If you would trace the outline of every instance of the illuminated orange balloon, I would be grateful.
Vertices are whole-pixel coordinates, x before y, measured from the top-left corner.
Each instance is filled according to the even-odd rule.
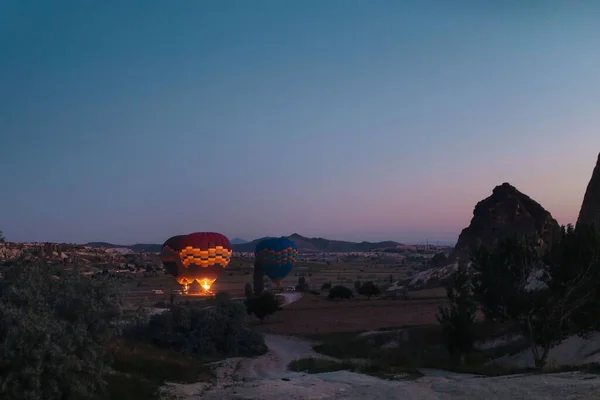
[[[189,286],[196,280],[206,291],[210,291],[211,286],[222,273],[229,263],[232,255],[232,247],[229,239],[220,233],[210,232],[199,232],[186,235],[180,235],[172,237],[165,242],[161,249],[161,260],[166,270],[177,279],[186,292]]]

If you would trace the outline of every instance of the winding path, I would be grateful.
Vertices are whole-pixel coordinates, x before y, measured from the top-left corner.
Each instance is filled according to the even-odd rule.
[[[217,367],[218,382],[213,385],[200,384],[194,385],[172,385],[170,393],[180,399],[193,400],[199,399],[264,400],[298,400],[337,399],[360,400],[366,399],[441,400],[483,399],[488,400],[522,399],[541,400],[553,399],[588,400],[597,399],[600,392],[600,377],[576,372],[546,375],[519,375],[491,378],[484,378],[471,375],[450,373],[444,371],[424,370],[425,376],[414,381],[389,381],[346,371],[317,374],[309,374],[287,371],[287,364],[294,359],[308,357],[323,357],[313,351],[311,343],[297,338],[275,335],[266,335],[265,339],[270,351],[263,356],[245,359],[239,358],[226,360]]]

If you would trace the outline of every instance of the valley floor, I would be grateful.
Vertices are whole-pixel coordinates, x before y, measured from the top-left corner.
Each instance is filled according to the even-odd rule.
[[[487,400],[522,399],[540,400],[552,399],[591,400],[600,398],[600,376],[577,372],[551,374],[517,375],[489,378],[432,370],[422,370],[425,376],[416,380],[406,381],[390,381],[346,371],[312,374],[292,372],[287,369],[289,362],[295,359],[310,357],[325,357],[313,351],[311,342],[296,338],[278,335],[266,335],[269,352],[261,357],[228,359],[217,367],[218,381],[214,384],[201,383],[188,385],[170,384],[168,390],[169,397],[184,400],[215,399],[247,400],[251,399],[272,400],[287,399],[291,400],[342,399],[401,399],[438,400],[483,399]]]

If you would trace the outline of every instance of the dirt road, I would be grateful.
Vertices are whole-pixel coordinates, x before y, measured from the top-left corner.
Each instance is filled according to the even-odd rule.
[[[208,387],[204,384],[192,385],[173,385],[171,394],[180,399],[191,400],[201,399],[262,400],[293,400],[342,399],[357,400],[367,399],[442,400],[483,399],[487,400],[522,399],[540,400],[553,399],[587,400],[598,399],[600,395],[600,378],[595,375],[589,375],[576,372],[547,375],[512,376],[493,378],[487,378],[431,370],[423,371],[426,376],[415,381],[388,381],[346,371],[318,374],[314,375],[287,371],[287,364],[294,359],[308,357],[322,357],[314,352],[310,343],[296,338],[267,334],[265,338],[270,350],[266,355],[249,359],[228,359],[217,370],[219,378],[217,384]]]

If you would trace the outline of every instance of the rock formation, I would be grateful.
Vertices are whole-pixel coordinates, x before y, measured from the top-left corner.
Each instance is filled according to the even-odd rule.
[[[600,231],[600,153],[597,162],[592,174],[592,176],[588,184],[578,218],[578,223],[589,224],[594,223],[597,229]]]
[[[560,227],[557,221],[538,203],[508,183],[504,183],[494,188],[492,195],[481,201],[475,206],[472,219],[469,226],[462,230],[455,247],[449,258],[449,262],[468,262],[471,249],[475,246],[493,246],[498,240],[514,234],[525,235],[535,238],[542,245],[549,243],[560,231]]]

